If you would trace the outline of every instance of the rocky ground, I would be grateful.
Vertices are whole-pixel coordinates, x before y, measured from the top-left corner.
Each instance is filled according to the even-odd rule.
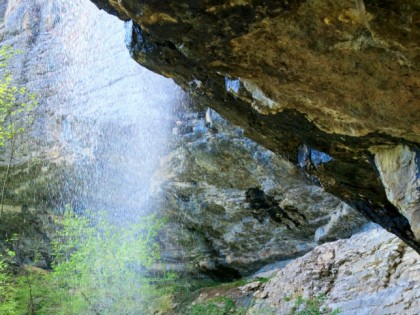
[[[188,308],[192,309],[202,307],[210,308],[216,306],[220,309],[226,308],[226,301],[233,303],[235,311],[247,314],[263,315],[276,314],[280,315],[297,314],[301,311],[315,310],[327,314],[334,311],[338,314],[348,315],[395,314],[416,315],[420,307],[420,256],[396,237],[377,226],[371,226],[365,231],[354,235],[349,239],[323,244],[302,257],[288,263],[286,267],[263,274],[270,279],[261,278],[261,272],[249,278],[246,284],[240,283],[203,289],[200,295]]]

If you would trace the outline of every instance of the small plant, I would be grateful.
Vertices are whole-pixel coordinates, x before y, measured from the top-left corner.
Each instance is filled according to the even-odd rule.
[[[338,315],[340,312],[339,308],[331,311],[326,308],[321,307],[326,298],[326,295],[318,295],[317,297],[304,299],[301,295],[297,296],[294,304],[289,315],[327,315],[325,314],[332,315]],[[293,299],[290,297],[285,297],[285,301],[290,301]]]
[[[256,280],[261,283],[266,283],[271,280],[269,279],[271,278],[261,277],[257,277]]]
[[[7,255],[8,257],[3,256],[5,255],[0,254],[0,314],[13,315],[18,314],[16,310],[17,308],[17,304],[14,298],[16,292],[15,288],[13,284],[13,277],[10,273],[8,259],[13,258],[16,254],[12,251],[8,251]]]
[[[231,299],[227,297],[217,297],[201,303],[194,305],[190,308],[189,315],[226,315],[230,314],[237,315],[241,315],[245,313],[244,309],[237,308],[235,302]]]

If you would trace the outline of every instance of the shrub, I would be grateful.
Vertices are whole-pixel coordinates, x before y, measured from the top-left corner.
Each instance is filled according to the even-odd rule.
[[[0,314],[12,315],[17,314],[52,314],[56,315],[91,314],[166,314],[173,306],[173,284],[176,275],[166,271],[151,271],[160,258],[160,249],[156,241],[157,234],[164,222],[153,216],[145,217],[137,222],[124,227],[115,225],[106,220],[103,214],[78,216],[71,209],[67,209],[57,234],[57,238],[53,243],[54,266],[52,272],[46,272],[36,268],[25,267],[14,281],[2,270],[4,266],[0,264],[0,296],[10,311],[0,308]],[[9,288],[3,293],[3,288]],[[2,282],[3,276],[6,280]]]
[[[17,304],[14,298],[16,293],[13,283],[13,277],[8,269],[9,265],[5,257],[0,253],[0,314],[11,315],[18,314],[16,310],[17,308]],[[9,250],[9,257],[13,257],[14,253]]]
[[[121,314],[137,314],[146,313],[151,314],[171,307],[172,292],[168,284],[174,280],[175,276],[171,273],[164,271],[151,272],[151,268],[160,258],[160,250],[156,240],[157,234],[163,223],[154,216],[144,218],[138,222],[125,227],[119,227],[110,223],[105,219],[103,214],[78,216],[69,208],[62,223],[63,229],[58,232],[58,238],[53,244],[53,252],[56,260],[51,279],[57,289],[51,299],[60,303],[59,307],[52,305],[55,309],[60,308],[54,314]],[[52,311],[44,307],[43,312],[47,313]]]
[[[0,218],[3,217],[5,190],[9,175],[11,165],[15,155],[19,136],[25,133],[27,125],[33,121],[33,109],[38,103],[35,94],[31,93],[23,86],[16,85],[14,81],[11,73],[8,69],[8,61],[19,52],[6,45],[0,48],[0,149],[7,144],[9,147],[7,167],[2,182],[0,200]]]

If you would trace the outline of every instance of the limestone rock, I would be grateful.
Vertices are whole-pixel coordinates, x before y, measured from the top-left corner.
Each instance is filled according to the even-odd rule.
[[[195,113],[181,115],[174,125],[174,142],[178,143],[170,154],[161,161],[161,167],[154,178],[154,193],[158,208],[171,221],[170,236],[163,244],[179,244],[179,247],[165,250],[173,260],[193,262],[203,270],[212,273],[223,273],[224,277],[234,277],[238,273],[243,275],[255,270],[268,263],[300,256],[312,249],[319,243],[349,236],[365,222],[364,218],[352,208],[326,192],[322,188],[315,184],[290,162],[244,137],[242,130],[233,126],[212,111],[211,126],[206,127],[205,114]]]
[[[304,256],[293,261],[266,283],[256,300],[255,304],[246,314],[288,314],[294,304],[297,297],[312,298],[321,295],[327,295],[322,306],[331,309],[339,309],[341,314],[345,315],[376,314],[403,314],[412,315],[417,314],[420,307],[420,256],[400,240],[377,226],[372,229],[355,235],[349,239],[323,244]]]
[[[399,146],[388,148],[380,147],[375,149],[375,162],[377,166],[389,200],[400,210],[410,223],[413,232],[416,238],[420,241],[420,155],[420,151],[412,151],[408,146],[398,145]]]

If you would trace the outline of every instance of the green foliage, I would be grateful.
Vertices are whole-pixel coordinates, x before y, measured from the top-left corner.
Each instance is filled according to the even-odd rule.
[[[263,277],[259,277],[257,278],[243,278],[230,282],[225,283],[207,279],[195,280],[187,279],[188,283],[184,283],[182,279],[178,280],[175,287],[175,297],[177,302],[177,314],[189,314],[194,311],[197,314],[209,314],[209,312],[216,312],[216,314],[223,314],[224,306],[218,299],[210,299],[194,305],[194,301],[198,299],[201,294],[212,296],[216,295],[223,297],[220,299],[227,301],[234,291],[236,293],[237,288],[256,281],[263,283],[267,282],[271,279]],[[244,308],[234,305],[234,307],[230,314],[241,314],[245,312]],[[230,302],[226,303],[229,309]]]
[[[263,277],[259,277],[255,279],[261,283],[266,283],[271,280],[270,279],[270,278]]]
[[[245,314],[245,310],[236,307],[235,302],[231,299],[227,297],[217,297],[198,304],[192,306],[189,311],[189,315],[228,315],[226,314],[240,315]]]
[[[9,310],[0,309],[0,314],[39,314],[44,315],[105,314],[166,314],[173,306],[173,284],[176,278],[174,274],[164,270],[152,271],[158,264],[160,257],[160,249],[155,239],[164,222],[153,216],[145,217],[138,222],[124,227],[111,224],[105,219],[103,214],[96,215],[89,213],[83,216],[76,215],[71,209],[67,209],[58,232],[57,238],[53,243],[54,264],[52,272],[46,272],[34,267],[27,267],[12,281],[8,274],[0,270],[0,275],[7,278],[4,285],[0,284],[0,288],[13,288],[1,296]]]
[[[6,257],[0,254],[0,314],[11,315],[19,314],[16,312],[17,304],[14,298],[16,290],[13,285],[13,277],[8,269],[9,265],[7,258],[14,257],[14,252],[9,251],[8,256],[10,257]]]
[[[24,87],[19,86],[14,83],[11,73],[7,68],[9,60],[20,52],[14,50],[9,46],[4,46],[0,48],[0,147],[4,146],[6,141],[12,139],[25,131],[25,125],[31,117],[30,114],[32,110],[38,103],[35,94],[31,93]],[[19,116],[24,119],[16,119]]]
[[[171,285],[173,291],[174,301],[176,301],[173,311],[174,314],[188,314],[188,310],[194,300],[199,297],[200,293],[203,288],[208,288],[214,286],[217,282],[211,279],[206,278],[204,279],[196,278],[188,276],[180,277]]]
[[[297,297],[289,315],[326,315],[324,314],[332,315],[336,315],[340,313],[340,310],[336,309],[331,311],[325,308],[320,308],[327,297],[324,295],[320,295],[316,297],[312,298],[306,299],[299,295]],[[292,299],[286,296],[285,301],[289,301]]]
[[[11,46],[4,46],[0,48],[0,148],[5,146],[6,142],[10,142],[10,150],[7,168],[2,182],[0,200],[0,218],[3,218],[4,206],[5,190],[9,175],[11,166],[15,153],[17,145],[16,144],[18,136],[24,134],[27,125],[32,122],[33,117],[32,112],[33,108],[38,104],[36,97],[33,93],[29,93],[26,88],[16,85],[9,70],[7,69],[9,60],[19,52],[12,49]]]
[[[43,314],[137,314],[145,313],[151,314],[171,307],[172,299],[172,293],[168,284],[175,279],[174,275],[165,271],[151,272],[151,268],[160,258],[160,250],[156,241],[157,233],[164,223],[153,216],[148,217],[127,227],[118,227],[110,223],[105,219],[103,214],[78,216],[69,208],[62,223],[63,229],[58,234],[58,238],[53,244],[55,259],[54,271],[51,280],[56,288],[50,297],[52,301],[56,301],[56,305],[47,305],[40,309]]]
[[[16,313],[19,314],[43,314],[37,311],[38,307],[38,303],[42,302],[49,294],[50,290],[55,289],[50,286],[48,273],[42,269],[28,267],[20,272],[19,276],[15,279],[14,286],[15,293],[14,298]]]
[[[33,307],[32,290],[32,282],[41,284],[44,279],[43,275],[47,272],[42,271],[42,275],[37,272],[29,272],[25,269],[20,270],[20,274],[17,273],[18,269],[10,267],[15,264],[16,253],[12,250],[6,249],[3,254],[0,254],[0,314],[10,315],[35,314],[29,310]],[[11,237],[4,242],[11,247],[15,247],[19,238],[17,234],[13,233]],[[44,281],[43,285],[39,285],[38,293],[40,294],[48,288]],[[38,268],[34,268],[34,270],[41,270]],[[13,268],[15,272],[11,272]]]

